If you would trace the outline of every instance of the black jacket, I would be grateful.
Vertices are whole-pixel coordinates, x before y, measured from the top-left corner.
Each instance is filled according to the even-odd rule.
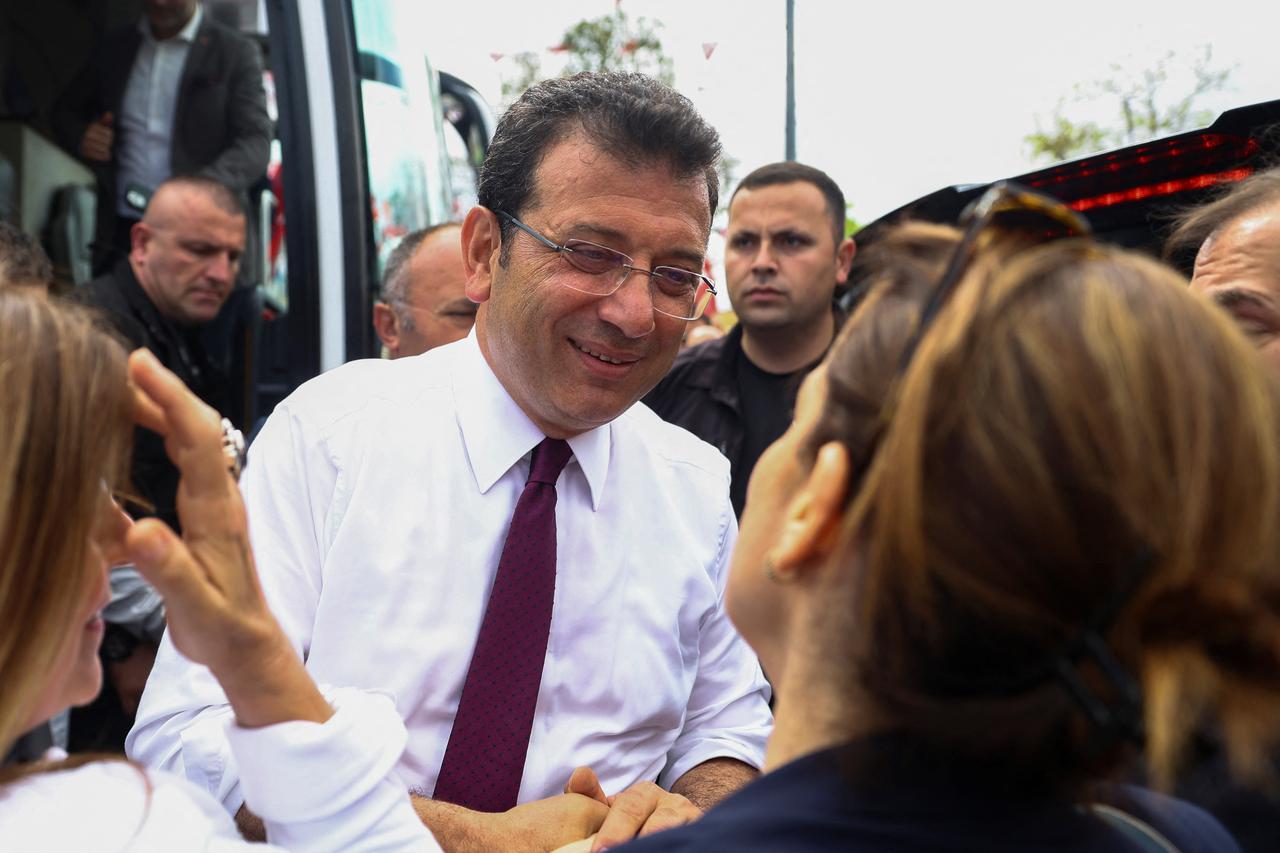
[[[742,327],[739,323],[723,337],[685,349],[678,356],[670,371],[642,400],[663,419],[686,429],[717,448],[731,463],[731,479],[742,482],[752,474],[742,458],[744,423],[736,370],[737,359],[745,357],[742,350]],[[845,319],[845,313],[834,307],[837,332]],[[794,398],[779,403],[793,408]],[[742,507],[735,504],[735,510],[740,516]]]
[[[195,174],[212,178],[241,193],[243,202],[248,203],[247,189],[266,173],[273,127],[266,108],[263,74],[258,48],[241,34],[212,20],[207,8],[185,62],[179,86],[170,145],[172,174],[177,175]],[[78,158],[85,129],[107,111],[115,116],[117,129],[125,91],[143,37],[135,24],[107,35],[95,50],[88,65],[82,69],[56,103],[51,117],[58,142]],[[116,161],[118,138],[109,163],[88,162],[98,178],[96,247],[109,247],[113,238],[117,208]]]
[[[668,373],[642,400],[665,420],[688,430],[714,446],[731,461],[734,477],[738,476],[736,465],[740,449],[743,430],[739,391],[735,374],[736,359],[742,356],[742,326],[735,325],[725,336],[682,350]]]
[[[890,737],[873,738],[805,755],[764,775],[715,806],[695,822],[642,838],[616,848],[617,853],[679,853],[709,851],[815,853],[854,851],[861,853],[1011,853],[1032,850],[1130,853],[1158,849],[1150,834],[1139,844],[1125,820],[1105,819],[1076,805],[996,784],[980,768],[948,756],[912,757],[896,762]],[[1215,819],[1191,804],[1131,785],[1097,785],[1090,791],[1092,804],[1106,805],[1148,825],[1184,853],[1240,853],[1236,843]],[[850,769],[876,750],[884,754],[882,772],[869,779],[851,778]]]
[[[195,330],[179,327],[161,315],[140,286],[127,259],[117,263],[112,273],[93,280],[76,291],[76,299],[99,310],[108,324],[131,350],[146,346],[166,368],[175,373],[196,395],[220,412],[228,412],[230,394],[226,377],[208,357]],[[136,431],[131,475],[132,487],[155,508],[153,514],[179,530],[175,506],[178,473],[165,452],[163,440],[155,433],[138,427]]]

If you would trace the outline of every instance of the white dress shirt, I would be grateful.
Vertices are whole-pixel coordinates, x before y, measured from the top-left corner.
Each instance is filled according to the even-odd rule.
[[[118,126],[117,208],[119,214],[135,219],[141,217],[141,212],[126,202],[126,195],[130,187],[137,185],[150,192],[171,175],[171,140],[179,87],[187,58],[203,17],[202,7],[198,3],[192,18],[178,34],[162,41],[155,38],[145,16],[139,25],[141,40],[124,92]]]
[[[435,853],[441,849],[418,818],[393,768],[405,742],[405,730],[388,698],[347,689],[327,692],[336,714],[323,724],[291,722],[251,730],[228,724],[225,735],[240,764],[250,802],[266,823],[270,846],[244,842],[227,812],[205,790],[169,773],[147,771],[123,761],[96,760],[73,769],[34,773],[0,786],[0,842],[7,851],[130,851],[134,853],[171,853],[175,851],[372,851],[417,851]]]
[[[352,362],[307,383],[276,408],[253,446],[243,482],[257,564],[268,600],[317,681],[391,692],[410,733],[400,772],[413,791],[429,795],[434,788],[510,520],[526,481],[531,451],[544,437],[501,386],[482,356],[473,335],[413,359]],[[610,794],[642,779],[668,786],[699,763],[724,755],[760,767],[771,722],[767,686],[756,659],[724,614],[723,591],[736,525],[728,494],[729,463],[713,448],[637,404],[611,423],[568,440],[574,455],[557,481],[557,574],[553,617],[519,801],[559,794],[575,765],[593,766]],[[242,801],[235,763],[214,725],[225,699],[207,672],[182,660],[165,637],[127,744],[130,755],[150,766],[182,771],[234,811]]]

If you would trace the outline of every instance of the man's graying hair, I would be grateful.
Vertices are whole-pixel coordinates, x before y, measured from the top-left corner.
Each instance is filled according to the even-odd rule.
[[[687,98],[659,81],[637,73],[600,72],[544,81],[528,89],[505,113],[498,125],[482,166],[477,202],[492,211],[503,211],[517,217],[537,203],[534,180],[537,168],[551,147],[579,129],[592,143],[611,156],[636,167],[657,163],[668,165],[679,178],[703,174],[707,185],[710,216],[718,205],[719,184],[716,165],[722,151],[718,134],[698,113]],[[513,226],[503,220],[501,262],[505,264]]]
[[[1164,259],[1190,275],[1195,258],[1202,245],[1219,231],[1244,215],[1266,207],[1280,205],[1280,165],[1274,165],[1233,185],[1229,185],[1210,202],[1183,212],[1174,222],[1174,228],[1167,240],[1163,254]]]
[[[415,327],[412,313],[404,310],[404,306],[411,302],[409,291],[410,279],[408,269],[411,258],[428,237],[443,230],[460,228],[460,222],[444,222],[425,228],[416,230],[404,236],[389,255],[385,266],[380,299],[391,307],[402,327],[411,332]]]

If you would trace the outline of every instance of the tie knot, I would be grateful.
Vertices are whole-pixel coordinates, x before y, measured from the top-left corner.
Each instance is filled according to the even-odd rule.
[[[572,455],[572,450],[565,440],[546,438],[534,448],[531,459],[530,473],[527,482],[531,483],[536,482],[554,486],[563,468]]]

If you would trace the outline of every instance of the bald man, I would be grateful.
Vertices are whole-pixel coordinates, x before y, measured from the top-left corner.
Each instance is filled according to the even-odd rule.
[[[470,332],[475,320],[477,305],[469,300],[464,291],[466,281],[458,223],[446,223],[410,233],[397,246],[390,256],[386,266],[381,300],[375,304],[373,321],[378,336],[392,359],[420,354],[428,350],[463,338]]]
[[[132,225],[129,256],[119,260],[112,271],[83,286],[75,297],[99,309],[130,348],[146,347],[209,405],[222,412],[229,411],[229,384],[221,369],[207,356],[198,334],[201,327],[213,321],[232,292],[244,246],[246,218],[238,194],[222,184],[205,177],[181,177],[164,181],[151,197],[142,220]],[[72,711],[70,751],[123,751],[124,738],[131,724],[165,624],[159,598],[127,568],[112,571],[112,603],[104,614],[108,629],[101,648],[106,678],[103,693],[92,705]],[[156,515],[178,530],[175,506],[179,473],[167,457],[161,436],[140,428],[136,432],[131,474],[132,486],[149,506],[129,506],[132,515]]]
[[[163,182],[149,201],[142,220],[132,227],[130,253],[108,274],[91,281],[78,294],[82,300],[101,309],[131,348],[146,347],[209,405],[225,413],[228,409],[228,384],[220,369],[206,356],[197,334],[198,328],[214,320],[234,287],[245,239],[245,215],[237,193],[206,177],[183,177]],[[140,430],[134,456],[133,485],[154,508],[154,514],[176,528],[175,497],[178,477],[158,435]]]

